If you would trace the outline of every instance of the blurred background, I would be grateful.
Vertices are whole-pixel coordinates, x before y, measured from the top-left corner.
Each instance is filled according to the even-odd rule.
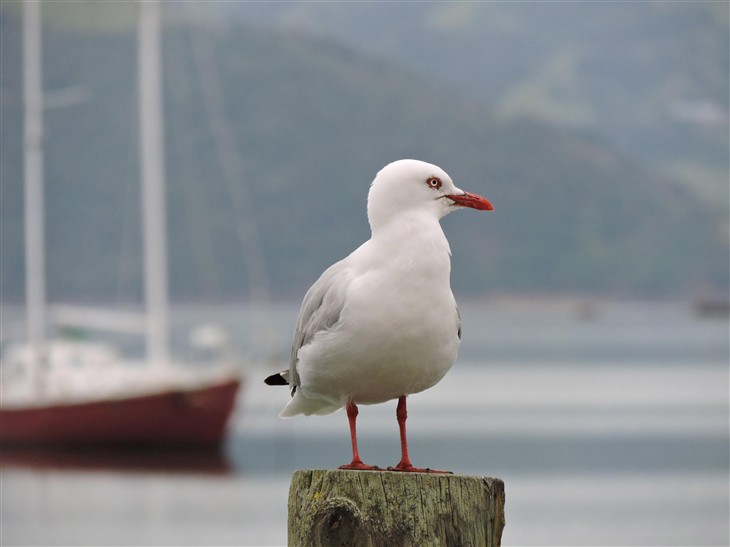
[[[166,197],[173,354],[189,357],[187,333],[194,325],[215,323],[225,330],[243,380],[225,442],[215,453],[139,449],[31,450],[2,448],[2,543],[10,545],[273,545],[286,543],[286,494],[293,469],[337,466],[350,458],[345,414],[283,421],[276,418],[289,393],[263,386],[262,377],[285,366],[300,299],[322,270],[369,237],[365,206],[369,183],[383,164],[409,156],[441,165],[460,187],[486,196],[496,207],[490,215],[455,214],[442,221],[452,249],[452,286],[462,309],[463,341],[459,362],[440,385],[411,399],[410,421],[413,464],[500,477],[507,485],[505,544],[721,545],[729,542],[728,326],[729,248],[729,4],[716,2],[556,3],[391,2],[162,2],[162,77],[167,183]],[[138,5],[134,2],[42,2],[45,185],[46,289],[49,304],[90,304],[125,310],[140,308],[144,293],[139,171],[137,44]],[[0,247],[3,347],[24,336],[23,4],[3,0],[0,15]],[[398,461],[398,439],[394,404],[361,409],[362,459],[385,467]],[[131,336],[105,335],[126,353],[141,354],[143,344]]]

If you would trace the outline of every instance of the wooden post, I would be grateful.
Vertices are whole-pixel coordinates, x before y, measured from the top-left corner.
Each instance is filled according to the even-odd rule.
[[[288,545],[299,547],[362,546],[372,547],[429,546],[499,546],[504,525],[504,484],[500,479],[463,475],[337,470],[301,470],[294,473],[290,487],[288,503]]]

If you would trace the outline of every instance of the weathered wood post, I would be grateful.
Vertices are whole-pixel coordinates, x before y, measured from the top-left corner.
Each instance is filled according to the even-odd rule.
[[[499,546],[504,525],[504,484],[500,479],[462,475],[341,470],[301,470],[294,473],[290,487],[288,503],[288,545],[296,547],[364,546],[370,547],[431,546]]]

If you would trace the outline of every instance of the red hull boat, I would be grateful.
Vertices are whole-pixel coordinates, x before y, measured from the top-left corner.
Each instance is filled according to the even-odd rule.
[[[160,38],[160,2],[141,2],[139,12],[139,112],[143,251],[145,313],[109,312],[68,307],[51,322],[46,299],[43,182],[43,101],[40,2],[26,2],[22,5],[25,20],[23,53],[24,75],[25,170],[26,330],[27,344],[9,348],[4,356],[0,377],[0,443],[33,445],[52,444],[82,445],[177,444],[214,445],[222,441],[241,381],[232,367],[213,367],[218,360],[204,359],[205,367],[196,369],[177,365],[172,356],[167,265],[164,154]],[[52,323],[83,330],[106,330],[145,335],[145,366],[123,359],[108,344],[83,341],[61,341],[48,337]],[[226,339],[209,329],[198,346],[205,353],[222,353]]]
[[[191,389],[177,389],[151,394],[77,403],[58,404],[40,407],[8,408],[0,410],[0,442],[4,444],[95,444],[217,444],[222,441],[240,384],[239,379],[230,379],[217,384]]]

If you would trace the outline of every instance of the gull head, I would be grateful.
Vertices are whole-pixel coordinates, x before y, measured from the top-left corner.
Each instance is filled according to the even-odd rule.
[[[408,211],[416,211],[432,215],[438,220],[457,208],[469,208],[489,211],[493,210],[491,203],[481,196],[461,190],[455,186],[450,176],[438,166],[422,161],[410,159],[404,159],[390,163],[380,170],[372,183],[368,197],[368,218],[372,229],[384,224]]]

